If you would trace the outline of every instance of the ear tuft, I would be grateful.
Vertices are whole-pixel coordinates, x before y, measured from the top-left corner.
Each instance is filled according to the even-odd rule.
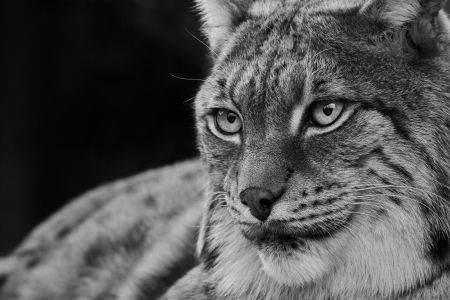
[[[203,30],[208,39],[211,49],[214,53],[218,53],[224,41],[226,41],[237,25],[244,20],[247,10],[253,1],[249,0],[196,0],[197,6],[202,15],[203,26]]]
[[[416,21],[423,18],[431,18],[437,15],[444,5],[447,0],[374,0],[365,5],[362,10],[363,14],[374,17],[389,24],[394,27],[402,26],[408,23]]]
[[[386,26],[395,31],[403,32],[403,40],[407,42],[406,46],[411,50],[418,51],[422,53],[430,53],[438,48],[440,38],[449,34],[447,26],[438,20],[444,18],[443,14],[438,13],[443,9],[446,0],[372,0],[360,10],[362,15],[383,22]]]

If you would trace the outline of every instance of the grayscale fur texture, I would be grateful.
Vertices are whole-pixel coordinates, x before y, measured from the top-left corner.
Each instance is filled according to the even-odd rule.
[[[208,40],[213,67],[196,97],[195,110],[201,160],[187,162],[119,182],[85,195],[39,227],[11,256],[0,261],[0,300],[56,299],[181,300],[389,300],[450,299],[450,21],[442,10],[445,0],[196,0],[203,19],[205,36]],[[276,199],[269,217],[263,221],[258,220],[242,200],[242,193],[251,188],[270,190]],[[341,101],[345,106],[335,122],[320,127],[311,117],[313,107],[321,101]],[[232,111],[243,123],[239,132],[228,134],[217,128],[218,110]]]

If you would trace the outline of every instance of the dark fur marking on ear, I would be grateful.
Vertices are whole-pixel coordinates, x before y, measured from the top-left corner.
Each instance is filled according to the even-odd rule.
[[[446,233],[441,230],[432,230],[430,233],[431,244],[430,245],[429,251],[429,255],[432,260],[441,262],[443,261],[448,257],[450,248],[450,240],[447,233]]]

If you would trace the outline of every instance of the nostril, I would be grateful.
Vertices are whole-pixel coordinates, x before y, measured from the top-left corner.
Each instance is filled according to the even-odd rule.
[[[272,203],[273,202],[268,199],[261,199],[260,202],[261,207],[266,210],[269,209],[271,209]]]
[[[239,194],[241,203],[249,207],[251,214],[255,217],[261,221],[265,221],[269,216],[271,212],[274,201],[275,202],[276,198],[270,190],[262,188],[256,187],[247,188]]]

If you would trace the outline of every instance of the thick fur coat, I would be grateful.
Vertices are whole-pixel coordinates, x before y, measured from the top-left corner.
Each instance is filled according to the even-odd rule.
[[[0,300],[46,299],[281,300],[333,300],[450,299],[449,257],[450,245],[450,21],[442,10],[444,0],[197,0],[209,45],[213,67],[196,97],[195,108],[201,161],[188,162],[104,187],[79,199],[40,227],[8,258],[0,262]]]

